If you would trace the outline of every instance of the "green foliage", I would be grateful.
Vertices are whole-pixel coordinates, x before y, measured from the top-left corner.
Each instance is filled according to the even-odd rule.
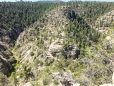
[[[20,65],[19,63],[16,63],[15,68],[16,71]]]
[[[41,63],[40,62],[35,56],[34,58],[34,65],[37,66]]]
[[[32,52],[29,54],[32,56],[34,56],[34,53]]]
[[[73,7],[77,14],[78,13],[80,16],[81,17],[83,18],[86,19],[86,22],[92,25],[96,24],[94,23],[98,17],[99,17],[108,12],[114,9],[114,3],[110,2],[69,2],[68,4],[72,6],[72,9]]]
[[[44,65],[43,64],[42,60],[41,62],[40,60],[40,66]]]
[[[16,63],[17,64],[12,64],[14,68],[14,71],[17,70],[20,65],[20,58],[19,58]]]
[[[21,75],[19,76],[20,78],[21,79],[28,80],[29,78],[33,78],[34,76],[31,70],[31,67],[29,67],[24,64],[23,65],[22,69],[18,72],[15,73],[18,75]]]
[[[56,66],[58,70],[63,68],[63,64],[62,66],[61,62],[57,62],[59,63],[56,63],[55,68]]]
[[[19,43],[16,47],[16,49],[20,48],[20,44]]]
[[[97,42],[100,35],[97,31],[92,28],[90,28],[90,27],[85,21],[85,20],[81,18],[77,15],[76,19],[67,26],[66,31],[67,36],[70,40],[68,41],[72,41],[76,43],[76,44],[79,43],[79,45],[78,45],[80,48],[84,48],[85,46],[89,46],[91,42],[89,41],[91,40],[95,42]],[[68,44],[64,46],[66,47],[64,48],[66,48]],[[69,38],[73,38],[73,40],[71,39]]]
[[[55,85],[58,85],[59,84],[57,80],[55,80],[53,81]]]

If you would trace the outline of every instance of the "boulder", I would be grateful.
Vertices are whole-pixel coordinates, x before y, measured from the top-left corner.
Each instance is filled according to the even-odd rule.
[[[56,40],[56,41],[52,43],[49,47],[48,51],[53,55],[51,56],[57,56],[58,53],[62,52],[62,45],[60,44],[55,43],[59,40]]]
[[[80,84],[75,82],[75,80],[72,78],[72,72],[70,71],[70,73],[66,73],[65,71],[64,74],[61,76],[58,75],[58,76],[56,76],[55,78],[58,79],[59,82],[62,84],[62,86],[80,86]],[[58,76],[59,76],[59,77]]]
[[[77,55],[80,55],[80,50],[75,46],[77,45],[70,45],[66,48],[68,49],[64,49],[62,46],[62,44],[57,44],[56,41],[54,42],[50,45],[48,50],[52,55],[52,56],[56,57],[60,54],[61,54],[66,58],[72,57],[70,58],[74,59],[79,56]]]

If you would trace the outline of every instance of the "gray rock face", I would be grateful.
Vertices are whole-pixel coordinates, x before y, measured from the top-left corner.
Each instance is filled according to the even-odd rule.
[[[8,49],[12,44],[14,41],[15,40],[16,40],[19,35],[24,29],[24,27],[20,27],[18,28],[13,29],[6,31],[8,30],[4,30],[4,33],[0,34],[0,72],[6,75],[13,69],[12,64],[16,62],[16,60],[14,59],[9,60],[10,56],[12,56],[12,53],[8,51]]]
[[[9,43],[9,44],[15,40],[16,40],[19,35],[24,29],[24,27],[19,27],[11,30],[7,31],[6,31],[2,34],[0,36],[0,41],[4,42]]]
[[[71,86],[76,82],[74,80],[67,75],[68,76],[64,76],[60,79],[60,83],[61,82],[63,86]]]
[[[6,50],[5,46],[4,46],[0,44],[0,51],[5,50]]]
[[[74,59],[79,56],[77,55],[80,55],[80,50],[75,46],[70,46],[66,49],[63,48],[62,45],[52,43],[49,48],[49,52],[53,55],[51,56],[58,56],[61,52],[62,54],[65,58],[67,58],[72,57],[70,58]]]
[[[56,74],[55,78],[59,80],[58,81],[63,85],[61,86],[76,86],[74,85],[79,86],[81,85],[77,85],[77,84],[73,78],[72,77],[72,72],[70,70],[70,73],[63,72],[65,73],[61,76],[58,75],[58,77]]]
[[[2,51],[4,50],[0,51],[0,73],[2,73],[6,75],[11,71],[12,71],[13,67],[12,64],[15,63],[16,63],[15,57],[14,59],[13,57],[11,58],[12,54],[13,55],[10,51],[6,50],[8,51]],[[6,49],[7,49],[7,48],[6,47]]]
[[[111,36],[107,36],[106,39],[106,49],[108,50],[112,50],[114,43],[113,33],[114,34],[113,32],[111,32]]]
[[[53,56],[57,56],[61,51],[62,53],[62,48],[57,48],[56,45],[52,47],[49,49],[49,51],[52,55]]]
[[[10,70],[12,69],[12,65],[9,63],[11,62],[9,62],[4,58],[1,57],[0,60],[0,72],[6,75],[7,75]]]
[[[7,48],[3,46],[0,46],[1,49],[0,49],[0,73],[2,73],[6,75],[13,69],[13,66],[12,65],[13,63],[16,63],[16,60],[13,57],[12,58],[10,56],[14,55],[11,52],[8,51]],[[7,51],[6,50],[7,50]]]
[[[80,50],[75,46],[69,46],[67,50],[64,51],[67,57],[68,59],[68,57],[72,57],[72,59],[74,59],[79,56],[77,55],[80,55]]]
[[[112,49],[112,44],[109,42],[107,42],[106,46],[107,48],[105,49],[110,50]]]
[[[51,56],[57,56],[58,53],[62,52],[62,45],[55,42],[59,41],[57,39],[56,41],[52,43],[49,47],[48,51],[53,55]]]

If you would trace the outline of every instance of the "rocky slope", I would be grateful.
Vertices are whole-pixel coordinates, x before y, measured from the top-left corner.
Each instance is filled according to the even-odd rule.
[[[97,25],[96,30],[98,30],[100,32],[104,33],[108,30],[106,29],[109,29],[109,27],[113,26],[114,18],[114,10],[111,11],[102,16],[98,18],[97,19],[95,23],[96,27]]]
[[[28,27],[33,23],[40,18],[45,11],[50,9],[56,6],[57,4],[58,3],[54,3],[48,2],[50,3],[44,2],[45,3],[40,2],[36,3],[28,2],[0,2],[0,72],[8,76],[10,75],[10,71],[11,73],[14,69],[14,65],[16,62],[16,60],[13,55],[12,50],[20,33],[24,31],[25,27]]]
[[[13,53],[18,61],[19,57],[21,59],[16,70],[16,80],[19,82],[13,82],[11,83],[15,83],[20,86],[21,86],[26,82],[30,84],[42,86],[48,85],[55,86],[55,85],[62,86],[69,83],[69,81],[70,80],[64,79],[64,73],[68,73],[65,75],[66,77],[69,73],[68,71],[70,70],[72,74],[73,80],[71,78],[70,82],[74,82],[73,83],[77,82],[81,84],[83,86],[89,86],[102,83],[103,82],[110,82],[111,80],[111,71],[112,71],[109,59],[113,58],[113,53],[111,49],[110,51],[110,47],[112,50],[113,44],[113,42],[111,42],[111,47],[108,42],[105,42],[109,40],[109,39],[113,41],[114,40],[110,37],[114,33],[110,33],[111,29],[109,29],[109,33],[104,35],[106,37],[104,38],[101,37],[99,40],[102,39],[99,43],[92,43],[92,46],[88,47],[85,48],[84,52],[86,51],[85,55],[82,55],[83,53],[76,60],[72,60],[75,58],[80,54],[80,51],[76,44],[71,42],[67,43],[68,37],[67,39],[66,27],[72,20],[73,19],[69,20],[68,15],[67,13],[69,9],[71,10],[69,6],[68,7],[64,6],[62,6],[54,9],[50,11],[40,20],[36,22],[33,26],[21,33],[16,43],[15,48],[13,51]],[[65,44],[69,44],[66,50]],[[69,60],[69,57],[73,58]],[[69,75],[67,79],[70,79]],[[100,80],[95,80],[98,79]],[[100,82],[98,81],[101,80]]]
[[[16,61],[14,57],[13,58],[13,54],[10,49],[12,45],[13,46],[14,46],[14,42],[22,31],[24,30],[24,27],[20,27],[22,28],[18,28],[11,30],[7,31],[3,31],[5,32],[1,34],[0,37],[0,72],[1,72],[6,75],[12,70],[13,70],[13,68],[12,64],[15,63],[16,63]],[[1,28],[0,30],[2,30]]]
[[[28,29],[30,30],[26,30],[22,33],[20,35],[16,43],[15,49],[13,50],[14,54],[17,53],[16,55],[17,59],[20,58],[21,58],[20,64],[16,72],[17,77],[22,79],[20,80],[23,80],[18,82],[23,82],[25,78],[29,78],[28,79],[27,81],[31,81],[34,80],[30,77],[35,77],[36,79],[36,84],[40,83],[42,85],[48,84],[52,84],[51,82],[55,82],[60,86],[61,83],[57,81],[56,80],[56,76],[55,78],[57,71],[59,74],[58,70],[55,65],[61,65],[61,63],[59,62],[62,57],[61,58],[57,58],[61,56],[68,58],[67,57],[67,55],[74,56],[75,59],[75,56],[79,55],[79,51],[75,44],[73,45],[69,45],[70,47],[70,49],[66,51],[67,50],[64,50],[63,46],[65,42],[65,36],[66,34],[64,30],[65,30],[65,26],[70,22],[67,17],[65,13],[68,8],[69,10],[69,7],[64,6],[58,7],[50,11],[45,15],[44,14],[44,18],[37,22],[32,26],[35,26]],[[44,72],[43,76],[42,80],[38,80],[41,76],[43,71],[47,71],[47,73]],[[47,84],[48,77],[49,77],[50,82],[48,82]],[[24,78],[23,75],[21,78],[20,74],[24,74]],[[64,69],[60,69],[61,71],[62,73]],[[17,57],[17,54],[21,56],[19,57]],[[25,71],[27,72],[27,75],[25,75]],[[40,75],[39,77],[39,73],[41,73]],[[55,69],[56,71],[52,70]],[[28,72],[29,72],[31,73],[28,74]],[[51,78],[53,77],[54,79]],[[59,80],[58,78],[57,80]],[[20,85],[22,85],[21,83]],[[50,75],[47,75],[48,74]],[[54,80],[56,81],[53,81]]]
[[[81,18],[79,14],[77,12],[75,7],[75,9],[68,5],[66,6],[59,6],[47,12],[43,16],[39,21],[37,21],[32,25],[28,28],[27,28],[21,33],[19,33],[23,30],[21,29],[20,28],[17,34],[14,33],[16,31],[11,31],[13,34],[8,33],[8,36],[6,35],[2,37],[1,35],[1,40],[4,39],[4,41],[0,43],[1,44],[0,48],[1,54],[1,71],[5,74],[9,73],[9,71],[13,69],[13,73],[12,71],[10,78],[9,76],[9,82],[4,82],[3,84],[10,86],[44,86],[80,86],[78,85],[85,86],[98,86],[104,83],[111,83],[111,78],[113,71],[113,66],[111,62],[113,58],[114,54],[114,26],[108,27],[102,35],[98,35],[101,29],[104,30],[102,26],[98,27],[100,30],[96,30],[97,26],[100,24],[100,21],[103,21],[102,24],[104,26],[107,21],[108,21],[109,25],[112,21],[111,20],[113,16],[113,11],[109,12],[104,15],[105,19],[105,21],[103,17],[99,17],[96,21],[96,25],[91,28],[90,24],[86,23],[86,19]],[[9,49],[9,45],[10,39],[14,39],[12,37],[16,36],[17,38],[18,34],[20,34],[18,38],[15,43],[15,45],[13,49]],[[0,79],[1,81],[7,77],[3,77],[5,78]],[[0,75],[2,78],[3,76],[0,73]],[[78,6],[78,10],[79,8],[81,6]],[[109,18],[108,16],[110,16],[110,20]],[[107,20],[108,18],[110,21]],[[8,43],[5,42],[7,41]],[[12,64],[15,63],[17,64]]]

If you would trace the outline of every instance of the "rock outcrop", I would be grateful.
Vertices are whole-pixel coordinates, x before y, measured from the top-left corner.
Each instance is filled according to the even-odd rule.
[[[2,58],[0,58],[0,72],[6,75],[7,73],[8,75],[8,73],[12,68],[11,64],[6,60],[5,60]]]
[[[8,51],[8,47],[9,48],[14,46],[14,42],[22,31],[24,30],[24,27],[19,27],[17,28],[9,30],[11,29],[7,30],[9,31],[5,30],[4,29],[4,33],[0,34],[0,72],[6,75],[10,72],[13,68],[12,64],[16,62],[17,61],[13,58],[14,59],[10,59],[10,58],[12,55],[11,51]]]
[[[2,34],[0,36],[0,40],[1,42],[5,42],[9,44],[11,44],[11,43],[15,41],[13,40],[16,40],[19,35],[24,29],[24,27],[17,27],[19,28],[12,29],[7,31],[7,30]]]
[[[65,53],[62,55],[66,56],[66,58],[72,57],[70,58],[74,59],[78,57],[79,54],[80,56],[80,50],[75,46],[77,45],[70,45],[66,50],[65,48],[63,52]]]
[[[56,57],[55,56],[57,57],[59,54],[63,53],[62,54],[65,58],[72,57],[74,59],[79,56],[77,55],[80,55],[80,50],[75,46],[77,45],[70,45],[66,48],[68,49],[64,49],[63,44],[59,43],[58,45],[57,41],[59,40],[57,40],[50,45],[48,50],[52,55],[52,56]]]
[[[57,56],[57,54],[63,51],[62,46],[62,44],[58,44],[57,42],[59,41],[57,40],[53,42],[52,42],[50,46],[49,47],[48,51],[53,55],[51,56]]]
[[[58,80],[62,85],[63,86],[80,86],[80,84],[75,82],[76,81],[72,78],[72,74],[70,70],[70,73],[63,72],[65,73],[61,76],[59,76],[59,75],[55,77],[57,80],[58,78]]]

